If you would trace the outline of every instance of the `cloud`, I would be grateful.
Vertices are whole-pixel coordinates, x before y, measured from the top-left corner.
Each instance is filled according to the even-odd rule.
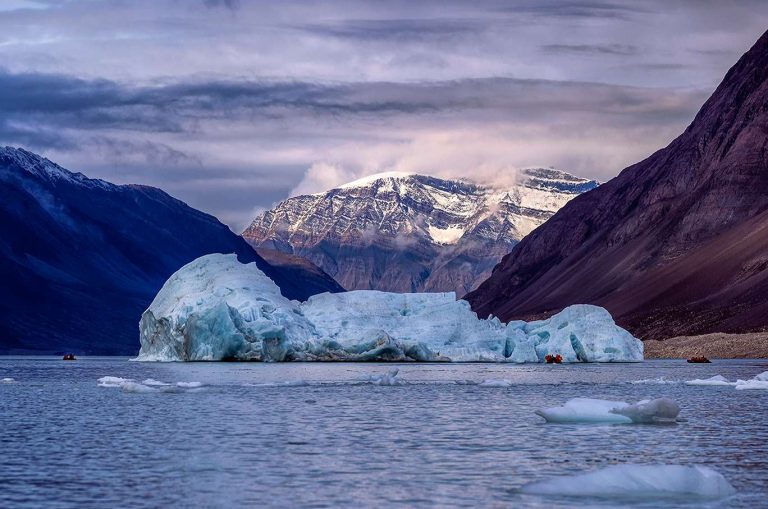
[[[332,189],[350,181],[356,178],[355,173],[351,170],[338,165],[322,162],[314,164],[308,168],[301,181],[290,191],[289,195],[294,196],[317,193]]]
[[[317,35],[346,39],[387,41],[401,43],[405,40],[410,41],[431,41],[445,39],[454,39],[484,32],[488,26],[488,21],[476,19],[450,19],[446,18],[416,19],[351,19],[332,22],[296,25],[296,29]]]
[[[571,44],[550,44],[541,46],[545,52],[560,53],[594,54],[601,55],[615,55],[624,56],[633,55],[638,52],[638,48],[634,45],[616,44],[581,44],[577,45]]]
[[[237,227],[247,222],[256,207],[267,207],[292,193],[319,191],[365,175],[388,170],[414,171],[448,177],[467,176],[498,182],[513,181],[517,167],[551,165],[603,181],[667,143],[682,130],[731,65],[768,26],[765,1],[714,2],[649,0],[641,4],[628,0],[481,0],[420,0],[291,2],[210,0],[54,1],[13,0],[0,18],[0,143],[25,146],[75,170],[110,181],[154,184]]]
[[[541,0],[536,2],[524,2],[513,7],[508,7],[507,10],[519,13],[524,13],[549,17],[600,18],[627,19],[635,15],[649,13],[649,8],[642,8],[627,2],[615,2],[568,0]]]

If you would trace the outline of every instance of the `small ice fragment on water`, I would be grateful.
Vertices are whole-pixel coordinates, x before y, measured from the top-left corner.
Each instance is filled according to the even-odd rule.
[[[198,388],[203,386],[204,384],[200,382],[194,381],[190,382],[186,382],[182,381],[183,382],[177,382],[176,385],[177,387],[186,388]]]
[[[128,381],[120,383],[119,387],[122,391],[132,393],[140,393],[157,392],[158,389],[139,383]]]
[[[631,384],[640,385],[660,385],[675,384],[680,382],[673,380],[667,380],[664,376],[656,378],[636,380],[634,381],[630,381]]]
[[[7,377],[2,379],[2,383],[12,383],[16,381],[14,379],[10,377]]]
[[[638,423],[646,423],[646,424],[675,422],[680,410],[679,405],[669,398],[662,398],[651,400],[644,400],[632,405],[625,402],[585,398],[575,398],[568,401],[561,407],[554,407],[535,411],[536,414],[544,418],[547,422],[558,423],[615,423],[619,424]]]
[[[628,464],[611,466],[589,473],[558,477],[541,482],[527,484],[520,490],[524,493],[563,496],[596,496],[657,498],[671,496],[690,495],[707,498],[723,498],[734,494],[735,490],[721,474],[711,468],[699,466],[663,465],[636,465]]]
[[[98,386],[102,387],[117,388],[123,383],[129,382],[133,383],[134,381],[131,379],[122,378],[120,377],[106,376],[98,379]]]
[[[150,379],[146,379],[141,383],[148,386],[167,386],[171,385],[171,384],[156,380],[149,378]]]
[[[733,386],[737,384],[734,382],[730,382],[724,377],[720,375],[716,375],[706,379],[696,379],[684,382],[687,385],[710,386]]]
[[[405,385],[407,383],[398,377],[399,368],[391,368],[386,374],[378,375],[362,375],[356,380],[369,383],[374,385],[389,386]]]
[[[635,423],[644,423],[648,424],[661,423],[675,423],[680,410],[679,404],[669,398],[660,398],[652,400],[644,400],[632,405],[627,406],[610,410],[611,413],[624,416],[629,418]]]
[[[613,413],[612,410],[630,406],[627,402],[605,400],[586,398],[575,398],[567,401],[562,407],[553,407],[535,411],[536,414],[544,418],[547,422],[556,423],[630,423],[633,421],[629,417]]]
[[[514,384],[509,380],[503,379],[487,379],[478,384],[478,386],[483,387],[509,387]]]
[[[735,389],[740,390],[768,389],[768,381],[759,379],[755,378],[747,381],[743,380],[738,380],[735,384]]]
[[[753,378],[754,380],[763,381],[768,381],[768,370],[757,375]]]

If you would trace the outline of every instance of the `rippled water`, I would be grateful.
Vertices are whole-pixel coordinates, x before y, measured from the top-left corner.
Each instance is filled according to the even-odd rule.
[[[731,387],[698,387],[681,384],[634,384],[628,382],[662,377],[671,382],[722,374],[730,379],[748,379],[768,368],[763,361],[722,361],[707,365],[690,365],[680,361],[651,361],[641,364],[585,365],[401,364],[399,376],[409,384],[392,387],[356,383],[361,375],[385,373],[392,365],[339,363],[308,364],[216,363],[172,364],[133,363],[123,358],[84,358],[72,363],[50,358],[0,357],[0,378],[11,377],[16,381],[0,385],[0,507],[217,507],[240,506],[279,507],[656,507],[768,507],[768,391],[737,391]],[[615,463],[707,464],[721,472],[737,490],[739,495],[723,501],[551,499],[517,493],[523,484],[552,476],[589,471]],[[580,396],[633,401],[664,395],[679,401],[686,421],[672,426],[630,425],[548,425],[532,411]],[[205,383],[202,388],[166,392],[132,393],[96,385],[102,376]],[[514,383],[508,387],[482,387],[453,383],[465,380],[508,379]],[[266,382],[310,381],[306,386],[268,386]]]

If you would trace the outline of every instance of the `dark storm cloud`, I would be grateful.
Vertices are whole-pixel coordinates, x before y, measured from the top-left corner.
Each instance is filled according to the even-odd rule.
[[[220,119],[242,119],[257,122],[276,118],[388,116],[461,116],[468,123],[474,118],[545,119],[579,111],[590,116],[633,114],[633,120],[688,116],[699,97],[694,93],[681,102],[668,103],[670,93],[638,88],[585,83],[497,78],[418,83],[390,83],[386,82],[331,84],[298,82],[216,81],[175,83],[149,87],[130,87],[105,80],[86,80],[67,76],[40,74],[0,74],[0,137],[42,148],[62,148],[74,146],[83,132],[134,131],[147,134],[193,132],[200,129],[199,122]],[[113,148],[116,154],[138,149],[130,145],[124,148],[115,141]],[[166,159],[172,159],[174,154],[168,147],[156,150]],[[108,138],[92,136],[105,146]]]

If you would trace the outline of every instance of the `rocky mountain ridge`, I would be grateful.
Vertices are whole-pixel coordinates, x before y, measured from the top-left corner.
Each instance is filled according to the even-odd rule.
[[[520,239],[542,223],[574,196],[597,186],[597,182],[576,177],[555,169],[535,168],[521,171],[518,184],[506,188],[408,173],[388,173],[373,175],[322,193],[293,197],[260,214],[243,233],[243,237],[256,248],[267,248],[305,257],[323,269],[348,289],[372,289],[397,292],[454,291],[461,296],[486,277],[492,268]]]
[[[768,329],[768,31],[731,69],[685,131],[665,148],[622,171],[620,175],[590,192],[576,198],[515,247],[494,270],[491,277],[466,297],[481,316],[493,314],[504,320],[547,315],[576,302],[605,306],[622,326],[644,339],[723,332],[753,332]]]

